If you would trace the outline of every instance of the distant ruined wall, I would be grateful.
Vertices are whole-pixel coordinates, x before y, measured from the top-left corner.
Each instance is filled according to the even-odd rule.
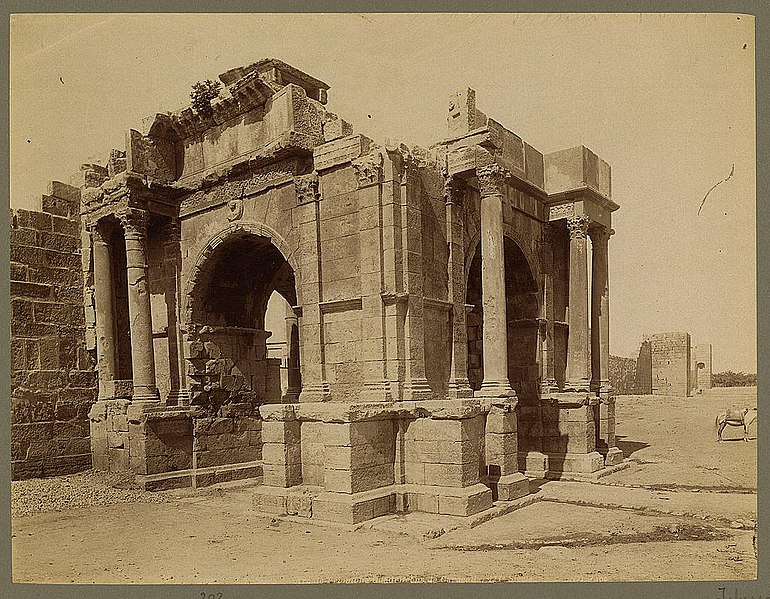
[[[692,395],[693,387],[692,356],[691,341],[689,333],[674,332],[644,335],[637,361],[635,390],[635,394],[677,395],[686,396]]]
[[[636,368],[637,362],[635,359],[610,355],[609,368],[609,376],[611,385],[614,392],[618,395],[632,394],[636,393]]]
[[[65,474],[91,468],[88,410],[97,397],[93,357],[86,351],[83,282],[81,263],[80,189],[54,181],[42,199],[42,211],[15,210],[11,214],[10,251],[11,336],[12,385],[11,398],[11,454],[13,479]]]

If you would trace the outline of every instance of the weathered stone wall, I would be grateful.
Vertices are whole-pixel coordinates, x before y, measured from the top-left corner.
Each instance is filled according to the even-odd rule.
[[[635,359],[610,355],[609,368],[609,373],[610,383],[615,394],[619,395],[630,394],[634,394],[636,390],[636,365],[637,361]]]
[[[11,215],[10,250],[11,337],[12,379],[11,405],[12,409],[11,444],[12,475],[14,479],[65,474],[89,468],[91,464],[88,412],[96,397],[96,381],[93,356],[86,351],[81,260],[80,189],[54,181],[42,199],[42,211],[16,210]]]
[[[693,356],[693,366],[692,385],[694,390],[701,389],[710,389],[712,386],[712,347],[710,343],[701,343],[695,345],[692,352]]]
[[[690,335],[686,333],[671,332],[644,336],[641,346],[636,368],[635,394],[683,395],[687,396],[692,394],[692,364]]]

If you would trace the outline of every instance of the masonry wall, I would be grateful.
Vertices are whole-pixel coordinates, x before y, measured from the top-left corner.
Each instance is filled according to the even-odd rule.
[[[615,393],[619,395],[632,394],[636,393],[636,366],[637,362],[635,359],[610,355],[609,366],[609,375],[610,383]]]
[[[81,260],[80,189],[53,181],[42,199],[42,211],[17,210],[11,213],[10,261],[12,388],[11,395],[11,462],[13,479],[66,474],[91,468],[88,410],[97,397],[94,355],[86,351],[83,287]]]
[[[712,347],[710,343],[701,343],[694,346],[693,351],[693,376],[692,385],[695,390],[700,389],[710,389],[712,386]],[[703,364],[703,368],[699,368],[699,364]]]
[[[690,375],[691,353],[690,336],[686,333],[664,333],[652,336],[653,393],[663,395],[691,395]]]

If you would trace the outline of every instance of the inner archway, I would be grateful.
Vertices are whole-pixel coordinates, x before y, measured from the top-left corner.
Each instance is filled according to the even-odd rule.
[[[264,403],[276,403],[282,400],[280,358],[269,358],[266,340],[273,334],[266,329],[265,319],[270,298],[275,291],[290,306],[298,305],[294,271],[278,248],[266,237],[246,231],[236,231],[217,244],[200,267],[188,298],[190,320],[188,324],[191,404],[207,406],[212,412],[237,410],[247,412]]]
[[[537,347],[537,319],[539,314],[538,287],[526,256],[514,240],[506,236],[504,240],[508,366],[508,375],[510,383],[522,404],[535,404],[538,398],[539,378]],[[468,376],[471,387],[475,390],[480,389],[484,374],[483,369],[483,302],[481,282],[481,247],[477,245],[469,270],[467,284],[466,303],[473,306],[467,317],[468,339]]]

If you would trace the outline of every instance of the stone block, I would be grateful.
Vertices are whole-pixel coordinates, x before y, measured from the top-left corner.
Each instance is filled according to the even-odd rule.
[[[425,484],[438,486],[457,487],[465,487],[479,482],[479,465],[470,463],[468,464],[437,464],[425,463]]]
[[[425,464],[421,462],[407,461],[404,464],[405,481],[408,483],[417,484],[425,484]]]
[[[301,464],[301,452],[299,444],[286,445],[278,443],[266,443],[263,444],[262,453],[262,459],[267,464]]]
[[[456,496],[439,495],[437,498],[438,502],[436,513],[448,515],[467,516],[480,512],[491,507],[493,503],[492,496],[492,492],[485,488],[467,496],[454,497]]]
[[[311,494],[307,492],[296,492],[290,491],[287,496],[286,501],[286,513],[289,515],[294,515],[302,517],[310,518],[312,514],[312,504],[313,498]]]
[[[503,476],[496,482],[497,492],[497,499],[505,501],[514,500],[529,494],[529,481],[527,477],[520,473],[515,473]]]
[[[113,472],[130,469],[129,457],[129,453],[127,449],[111,447],[108,447],[108,452],[107,452],[109,464],[109,471]]]
[[[276,492],[275,490],[261,486],[256,492],[253,498],[253,507],[255,511],[263,513],[283,515],[287,513],[287,495],[285,491]]]
[[[517,418],[515,412],[502,412],[493,410],[487,415],[486,424],[486,433],[517,433]]]
[[[296,421],[264,421],[262,425],[262,438],[265,443],[279,443],[290,444],[299,443],[300,439],[300,422]]]

